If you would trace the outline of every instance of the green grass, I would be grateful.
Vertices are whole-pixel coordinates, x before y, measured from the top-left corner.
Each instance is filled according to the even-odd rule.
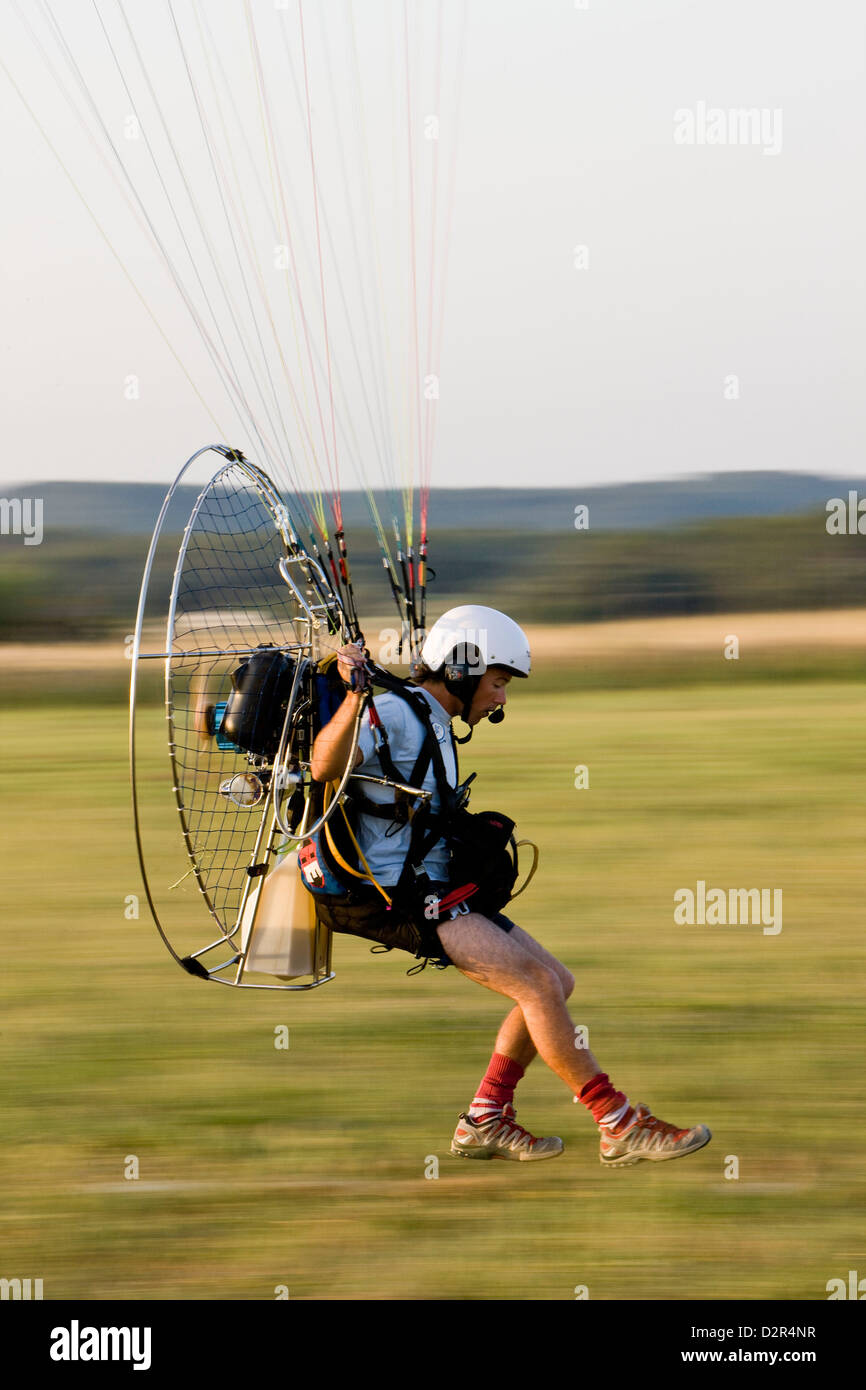
[[[517,691],[501,729],[482,729],[463,755],[463,771],[480,771],[473,806],[506,809],[542,848],[541,870],[513,915],[576,972],[572,1014],[616,1084],[678,1124],[709,1123],[714,1142],[688,1161],[607,1173],[599,1169],[595,1129],[558,1079],[537,1060],[518,1089],[519,1116],[539,1132],[563,1135],[566,1155],[541,1165],[459,1163],[447,1156],[453,1125],[483,1072],[506,1003],[450,971],[405,978],[410,956],[371,956],[362,941],[335,939],[336,981],[305,995],[211,989],[181,973],[164,950],[142,904],[139,921],[124,918],[125,897],[141,893],[128,807],[123,707],[19,708],[1,715],[0,833],[4,847],[2,1276],[43,1277],[46,1298],[269,1299],[285,1284],[293,1299],[566,1299],[585,1284],[592,1299],[824,1299],[827,1279],[866,1269],[863,1241],[862,1002],[863,690],[856,682],[740,683],[606,691],[579,689],[564,678],[562,690]],[[673,892],[702,878],[710,885],[783,889],[783,932],[765,937],[759,927],[680,927],[673,922]],[[143,739],[144,808],[165,818],[153,845],[156,882],[175,878],[175,815],[162,751]],[[207,926],[194,890],[182,884],[171,917]],[[590,789],[573,788],[576,764],[589,765]],[[289,1025],[289,1051],[274,1049],[274,1028]],[[123,1180],[127,1155],[139,1158],[139,1181]],[[739,1181],[724,1179],[729,1155],[739,1159]]]

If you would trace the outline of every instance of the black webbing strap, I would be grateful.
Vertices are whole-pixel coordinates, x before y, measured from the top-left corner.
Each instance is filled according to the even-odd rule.
[[[433,754],[433,747],[438,747],[430,722],[430,708],[425,700],[423,714],[415,698],[403,689],[394,687],[390,692],[407,701],[415,711],[424,726],[425,734],[419,753],[408,780],[409,786],[421,786]],[[384,776],[389,780],[397,782],[403,781],[391,758],[387,729],[382,725],[379,729],[379,740],[376,746],[376,753]]]
[[[442,836],[448,825],[451,799],[454,789],[449,784],[440,747],[432,727],[432,712],[425,698],[405,691],[399,692],[411,705],[426,728],[425,743],[429,743],[430,757],[439,794],[440,808],[438,813],[419,813],[413,818],[410,844],[403,870],[394,891],[398,896],[413,879],[424,875],[423,862],[426,856]]]
[[[355,802],[364,814],[380,819],[392,820],[398,829],[410,822],[408,796],[403,800],[399,799],[401,795],[396,789],[394,803],[378,803],[359,793],[355,793]],[[407,785],[421,788],[432,760],[434,747],[438,752],[438,745],[429,723],[424,721],[424,735],[419,753],[408,777]],[[387,731],[383,724],[378,729],[379,738],[375,751],[384,777],[391,782],[403,782],[403,778],[397,769],[391,756]],[[411,704],[420,719],[420,711],[412,699]],[[394,690],[395,695],[402,692]]]
[[[391,896],[401,893],[412,878],[423,874],[423,860],[444,833],[449,819],[450,798],[454,790],[448,781],[443,756],[432,726],[433,720],[431,707],[423,695],[416,695],[401,684],[388,682],[386,688],[410,705],[424,728],[422,745],[408,780],[408,785],[420,787],[432,762],[440,803],[439,813],[432,813],[425,807],[419,808],[412,817],[410,842],[402,872]],[[407,807],[406,816],[401,815],[395,792],[395,803],[384,806],[360,795],[355,797],[359,810],[380,819],[390,819],[399,827],[409,820]],[[385,728],[376,750],[385,777],[392,781],[402,781],[390,755]],[[457,768],[457,751],[452,730],[451,739]]]

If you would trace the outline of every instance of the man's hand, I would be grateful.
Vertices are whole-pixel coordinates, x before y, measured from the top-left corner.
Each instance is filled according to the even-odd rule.
[[[345,645],[338,652],[337,656],[340,675],[347,688],[352,691],[360,692],[370,687],[370,680],[366,667],[366,656],[362,645],[356,642]]]

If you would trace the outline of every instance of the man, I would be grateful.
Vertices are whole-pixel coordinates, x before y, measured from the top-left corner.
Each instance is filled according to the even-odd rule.
[[[341,916],[338,903],[320,905],[320,915],[336,930],[347,930],[456,968],[468,978],[514,1001],[499,1031],[490,1064],[468,1111],[460,1115],[450,1150],[454,1155],[483,1159],[498,1157],[522,1161],[555,1157],[563,1151],[562,1139],[535,1137],[517,1123],[513,1104],[515,1087],[538,1053],[587,1109],[600,1130],[600,1161],[610,1168],[671,1159],[695,1152],[712,1138],[705,1125],[683,1130],[655,1118],[644,1104],[633,1105],[612,1084],[591,1051],[574,1047],[575,1029],[566,1005],[575,983],[571,972],[523,929],[501,913],[471,911],[471,901],[430,918],[429,902],[444,898],[449,886],[449,847],[441,838],[423,859],[425,894],[410,911],[386,901],[388,888],[398,884],[410,842],[411,827],[373,814],[360,819],[359,840],[364,866],[379,887],[367,885],[351,896],[361,909],[361,918]],[[449,786],[455,787],[457,768],[450,721],[460,714],[472,730],[485,718],[502,719],[510,681],[530,675],[530,645],[519,626],[499,611],[468,604],[448,612],[431,629],[421,650],[422,665],[411,688],[427,702]],[[361,725],[355,770],[381,776],[377,719],[386,727],[391,760],[400,777],[408,779],[424,742],[424,724],[400,696],[376,696],[373,722],[368,712]],[[356,644],[341,648],[337,662],[348,691],[335,716],[320,732],[313,747],[311,770],[316,781],[337,780],[343,773],[366,680],[365,657]],[[440,809],[436,778],[430,766],[422,785],[432,792],[431,811]],[[371,800],[394,803],[394,792],[377,786]],[[467,650],[475,650],[471,674],[465,662]]]

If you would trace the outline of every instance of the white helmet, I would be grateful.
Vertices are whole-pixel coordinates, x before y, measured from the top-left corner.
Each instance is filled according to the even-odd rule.
[[[458,662],[465,662],[472,647],[477,648],[477,659],[470,658],[473,675],[479,676],[490,666],[502,667],[518,677],[528,677],[530,673],[530,649],[526,634],[511,618],[499,611],[485,606],[468,604],[451,609],[441,616],[430,630],[421,649],[420,658],[430,670],[437,671],[455,655]]]

